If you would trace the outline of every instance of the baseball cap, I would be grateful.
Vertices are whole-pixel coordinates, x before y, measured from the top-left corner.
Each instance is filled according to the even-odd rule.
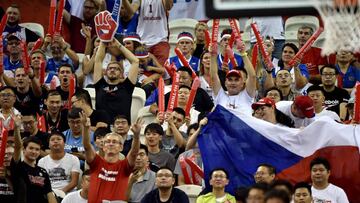
[[[308,118],[311,118],[315,116],[314,108],[312,99],[308,96],[297,96],[294,101],[294,103],[298,109],[300,109],[304,115]]]
[[[253,103],[251,107],[252,107],[253,110],[255,110],[261,106],[270,106],[275,107],[275,103],[273,99],[266,97],[265,97],[261,99],[257,102]]]
[[[20,41],[21,39],[21,37],[15,32],[13,33],[9,33],[6,37],[8,41],[11,40],[15,39]]]
[[[236,70],[233,69],[233,70],[228,71],[226,75],[226,77],[234,76],[241,77],[241,75],[240,71]]]

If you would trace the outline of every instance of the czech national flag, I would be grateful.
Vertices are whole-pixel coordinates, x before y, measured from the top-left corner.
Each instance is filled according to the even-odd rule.
[[[230,182],[226,190],[233,194],[236,188],[242,186],[249,186],[254,184],[254,180],[253,175],[256,171],[258,165],[262,163],[267,163],[273,165],[276,169],[278,178],[288,180],[293,183],[304,181],[311,182],[310,177],[310,161],[317,156],[325,157],[330,161],[331,169],[330,182],[344,189],[348,197],[351,202],[360,202],[360,160],[359,162],[360,125],[343,125],[325,117],[317,120],[305,128],[301,129],[290,128],[274,125],[268,122],[235,112],[231,112],[223,107],[218,105],[215,109],[208,117],[208,124],[203,128],[201,133],[198,138],[198,142],[203,160],[206,184],[208,184],[209,176],[210,171],[215,168],[225,168],[229,172],[230,178]]]

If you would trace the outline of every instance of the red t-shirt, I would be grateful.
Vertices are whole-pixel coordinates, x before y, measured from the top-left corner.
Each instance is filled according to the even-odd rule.
[[[327,62],[326,58],[321,56],[321,49],[316,47],[311,47],[304,55],[304,56],[301,62],[302,64],[306,64],[307,67],[310,75],[312,76],[320,74],[318,67],[319,65],[323,65],[327,64]]]
[[[90,185],[88,197],[88,203],[100,203],[104,200],[126,200],[125,196],[128,184],[128,179],[132,170],[129,164],[127,159],[119,161],[115,163],[108,163],[101,157],[97,154],[94,160],[90,164],[90,173],[91,171]]]

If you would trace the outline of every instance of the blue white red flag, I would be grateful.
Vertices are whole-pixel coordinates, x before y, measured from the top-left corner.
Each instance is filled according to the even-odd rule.
[[[231,112],[223,107],[218,105],[215,109],[208,117],[208,124],[203,128],[201,133],[198,138],[198,142],[200,149],[204,165],[205,179],[208,184],[209,174],[212,169],[221,167],[228,170],[230,177],[230,182],[226,189],[232,194],[237,187],[253,185],[254,181],[253,175],[256,171],[258,165],[262,163],[267,163],[273,165],[276,169],[278,178],[285,179],[293,183],[304,181],[310,182],[310,161],[317,156],[325,157],[330,161],[331,169],[330,182],[344,189],[348,197],[351,202],[360,202],[360,156],[359,152],[360,134],[360,125],[343,125],[327,118],[322,118],[317,120],[310,125],[302,129],[289,128],[280,126],[239,113]]]

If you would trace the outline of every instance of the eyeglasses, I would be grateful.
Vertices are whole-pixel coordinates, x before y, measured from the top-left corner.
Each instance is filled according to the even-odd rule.
[[[323,73],[322,76],[327,77],[332,77],[336,75],[335,73]]]
[[[1,97],[13,97],[16,95],[9,93],[2,93],[4,94],[0,94]]]

